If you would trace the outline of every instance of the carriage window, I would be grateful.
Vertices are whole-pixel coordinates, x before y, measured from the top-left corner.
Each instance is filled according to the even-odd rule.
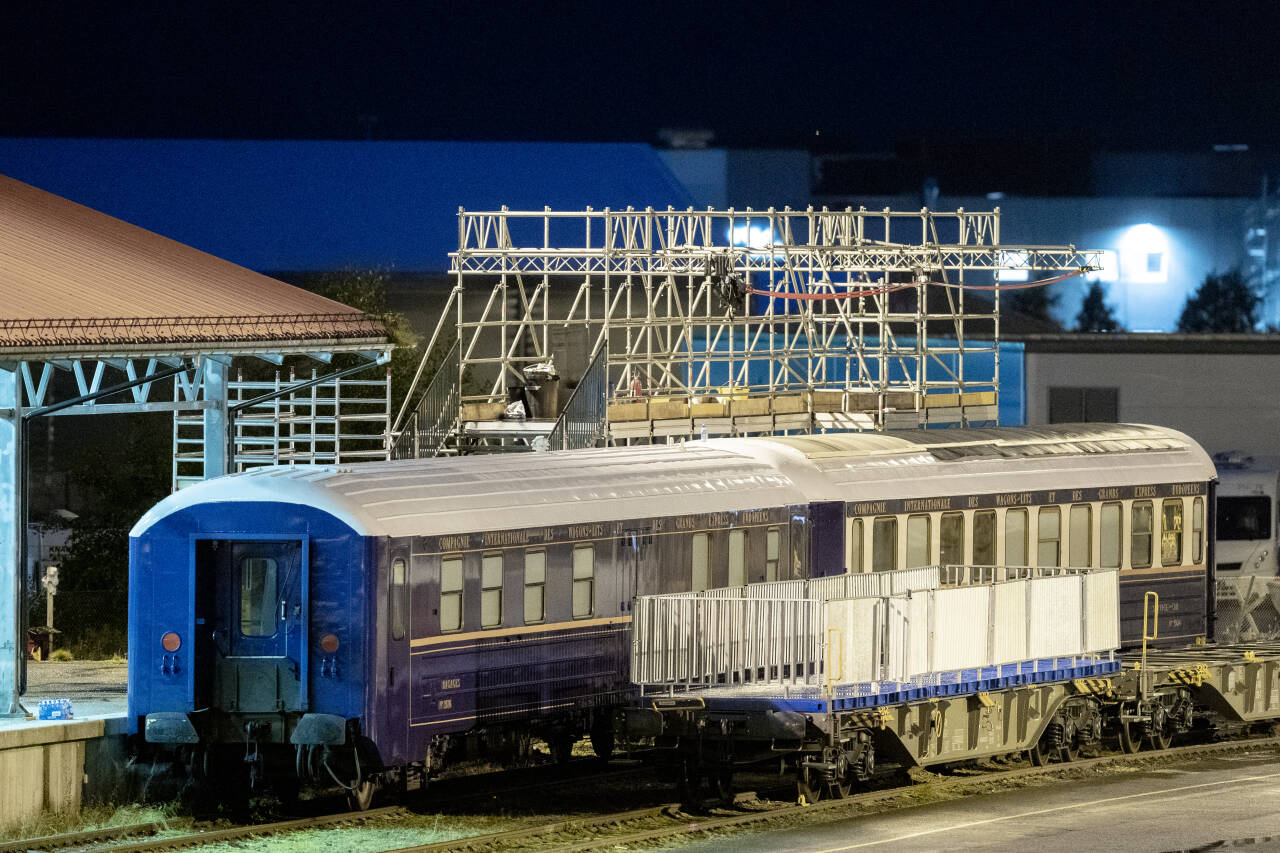
[[[728,581],[729,587],[746,585],[746,529],[734,529],[729,532],[729,542]]]
[[[533,551],[525,553],[525,567],[524,620],[526,624],[542,622],[545,617],[545,581],[546,555],[544,551]]]
[[[896,569],[897,523],[897,519],[892,517],[875,518],[873,525],[872,546],[872,571],[890,571]]]
[[[1103,568],[1117,568],[1121,565],[1123,532],[1122,527],[1122,505],[1118,503],[1106,503],[1101,507],[1100,516],[1100,563]]]
[[[481,627],[495,627],[502,624],[503,558],[502,554],[484,555],[482,564],[481,622]]]
[[[692,562],[691,591],[701,591],[707,589],[709,585],[708,542],[710,536],[706,533],[697,533],[692,536],[691,558]]]
[[[1131,511],[1131,552],[1130,567],[1135,568],[1151,567],[1152,559],[1153,506],[1150,501],[1142,501],[1133,503]]]
[[[996,562],[996,513],[990,510],[974,512],[973,521],[973,564],[980,566],[994,566]]]
[[[1182,561],[1183,535],[1183,502],[1181,498],[1162,501],[1162,512],[1161,561],[1164,566],[1180,565]]]
[[[780,551],[780,530],[776,527],[770,527],[766,533],[766,547],[765,578],[768,582],[778,580],[778,563]]]
[[[930,536],[930,517],[926,515],[915,515],[908,517],[907,523],[906,568],[925,566],[929,564],[931,547]]]
[[[1069,523],[1069,565],[1073,567],[1088,567],[1092,565],[1092,507],[1088,505],[1075,505],[1070,508]]]
[[[1204,541],[1204,505],[1203,498],[1197,497],[1193,500],[1192,537],[1192,544],[1193,562],[1198,564],[1203,559]]]
[[[851,524],[849,539],[849,571],[855,573],[863,572],[863,519],[854,519]]]
[[[1008,510],[1005,514],[1005,554],[1004,565],[1009,566],[1028,566],[1028,549],[1027,545],[1028,527],[1028,514],[1026,509]]]
[[[391,634],[393,640],[400,640],[404,638],[406,631],[407,613],[406,576],[407,564],[405,559],[397,557],[392,561],[389,589],[389,605],[391,621]]]
[[[963,513],[944,513],[940,520],[940,551],[939,562],[943,565],[960,565],[964,563],[965,521]]]
[[[462,625],[463,581],[462,560],[460,556],[442,559],[441,568],[440,597],[440,630],[444,632],[461,630]]]
[[[1042,507],[1038,513],[1038,537],[1037,566],[1059,566],[1061,554],[1061,527],[1060,510],[1056,507]]]
[[[574,548],[573,557],[573,595],[572,600],[573,616],[577,618],[591,615],[593,607],[594,579],[594,546],[583,546]]]
[[[278,604],[277,563],[273,558],[249,557],[242,560],[240,566],[240,632],[247,637],[269,637],[276,633],[276,612]]]

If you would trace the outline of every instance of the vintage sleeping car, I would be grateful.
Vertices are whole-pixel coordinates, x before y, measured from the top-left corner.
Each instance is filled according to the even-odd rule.
[[[1128,644],[1140,641],[1142,594],[1161,592],[1162,642],[1185,644],[1209,631],[1209,504],[1214,466],[1196,443],[1178,432],[1133,424],[1054,427],[710,440],[673,445],[419,460],[361,465],[262,468],[196,485],[166,498],[138,522],[131,534],[129,709],[143,743],[179,752],[198,773],[246,767],[254,779],[336,781],[364,806],[378,784],[417,785],[439,769],[467,738],[518,744],[537,734],[562,754],[585,732],[602,755],[611,749],[610,715],[627,700],[630,608],[635,595],[937,564],[1119,566],[1122,579],[1122,633]]]

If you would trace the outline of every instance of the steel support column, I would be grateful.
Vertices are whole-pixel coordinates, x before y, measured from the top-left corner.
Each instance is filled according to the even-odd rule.
[[[0,417],[0,707],[6,716],[18,716],[24,714],[19,699],[19,677],[24,647],[20,634],[22,625],[19,573],[23,569],[20,558],[24,524],[22,477],[22,430],[20,377],[18,366],[0,367]]]
[[[204,411],[203,420],[204,440],[203,444],[204,460],[204,478],[208,479],[230,473],[233,465],[228,453],[230,420],[228,412],[228,386],[229,364],[210,358],[203,358],[202,363],[205,400],[212,405]]]

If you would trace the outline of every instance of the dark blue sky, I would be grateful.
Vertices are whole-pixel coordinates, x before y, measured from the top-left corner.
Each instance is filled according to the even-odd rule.
[[[1213,142],[1280,143],[1279,4],[1160,2],[750,3],[332,2],[66,3],[53,0],[15,0],[0,11],[0,50],[5,66],[0,95],[0,135],[255,138],[350,138],[653,141],[662,126],[706,126],[724,143],[886,149],[902,138],[1067,135],[1102,144],[1150,148],[1198,148]]]

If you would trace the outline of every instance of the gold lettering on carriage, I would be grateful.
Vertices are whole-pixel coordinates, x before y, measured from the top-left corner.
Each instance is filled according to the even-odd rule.
[[[1145,497],[1157,497],[1158,490],[1156,486],[1134,486],[1134,497],[1140,498]]]
[[[605,525],[601,524],[584,524],[580,525],[568,525],[568,538],[573,539],[600,538],[605,535]]]
[[[461,678],[450,678],[441,680],[441,689],[443,690],[460,689],[461,683]]]
[[[440,537],[440,549],[444,551],[466,550],[470,545],[470,537],[466,534],[461,535],[447,536]]]
[[[529,540],[529,530],[515,530],[513,531],[492,531],[483,533],[483,545],[487,547],[494,546],[527,544]]]
[[[995,497],[995,505],[1000,507],[1011,506],[1030,505],[1033,501],[1033,495],[1029,492],[1017,493],[997,494]]]
[[[938,498],[916,499],[904,500],[902,509],[906,512],[911,512],[941,510],[952,509],[952,497],[936,497]]]
[[[858,502],[853,504],[853,510],[855,515],[887,514],[888,510],[888,506],[886,501],[872,501],[870,502]]]
[[[1100,488],[1098,491],[1098,500],[1116,500],[1121,498],[1121,490],[1117,487],[1109,487],[1107,488]]]
[[[1200,492],[1200,486],[1196,483],[1188,483],[1184,484],[1175,484],[1171,486],[1171,494],[1174,496],[1179,496],[1198,495]]]

